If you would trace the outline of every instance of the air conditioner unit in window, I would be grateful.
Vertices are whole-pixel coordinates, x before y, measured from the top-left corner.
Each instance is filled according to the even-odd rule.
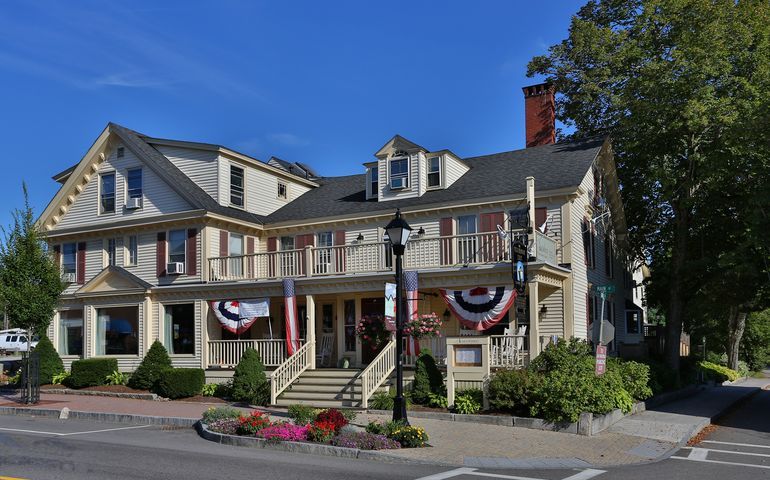
[[[71,284],[76,282],[76,274],[74,273],[63,273],[61,277],[62,281],[62,282],[66,283]]]
[[[126,209],[130,210],[139,209],[142,207],[142,199],[140,198],[128,198],[126,204]]]
[[[172,262],[167,264],[167,274],[170,275],[180,275],[184,274],[184,263],[182,262]]]
[[[407,184],[407,178],[403,177],[398,177],[396,178],[392,178],[390,184],[391,189],[402,189],[406,188]]]

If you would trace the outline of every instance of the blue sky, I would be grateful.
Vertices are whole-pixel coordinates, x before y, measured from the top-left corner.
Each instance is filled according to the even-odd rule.
[[[21,182],[26,180],[36,214],[41,213],[59,186],[49,177],[77,162],[110,120],[151,136],[218,143],[267,161],[270,155],[308,163],[324,176],[360,173],[375,151],[396,132],[429,149],[449,148],[462,157],[523,148],[524,136],[522,86],[537,82],[524,76],[528,60],[566,36],[569,21],[582,2],[552,1],[321,2],[203,1],[4,1],[0,5],[0,133],[5,171],[0,178],[0,225],[9,224],[10,210],[22,203]]]

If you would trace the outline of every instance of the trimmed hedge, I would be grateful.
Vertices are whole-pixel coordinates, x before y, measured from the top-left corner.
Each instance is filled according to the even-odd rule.
[[[39,341],[34,351],[39,356],[39,379],[41,385],[51,384],[53,376],[65,372],[62,360],[50,340],[47,336],[42,336]]]
[[[430,398],[430,394],[439,395],[444,393],[444,381],[442,373],[438,368],[434,358],[429,350],[424,349],[419,355],[416,361],[415,368],[415,375],[413,384],[411,397],[413,402],[417,404],[425,404],[429,402]]]
[[[500,370],[491,376],[488,387],[488,394],[489,404],[492,409],[511,413],[522,416],[527,416],[529,413],[529,408],[531,392],[535,389],[540,378],[537,374],[524,370]]]
[[[235,369],[233,377],[231,395],[234,400],[255,405],[266,405],[270,399],[270,385],[264,370],[264,366],[258,352],[252,348],[247,348],[244,352],[238,364]]]
[[[158,394],[164,397],[172,399],[184,398],[194,396],[200,394],[205,383],[205,374],[203,369],[195,368],[173,368],[162,371],[157,383],[157,388]]]
[[[740,378],[738,372],[727,367],[706,361],[701,361],[698,365],[699,369],[702,370],[707,379],[717,382],[734,381]]]
[[[74,388],[81,388],[106,384],[106,377],[119,369],[117,359],[111,358],[89,358],[91,359],[78,360],[74,361],[71,366],[71,374],[67,380],[67,386]]]
[[[172,364],[168,354],[164,346],[156,339],[153,343],[142,361],[131,377],[128,384],[131,388],[143,390],[153,390],[162,372],[171,368]]]

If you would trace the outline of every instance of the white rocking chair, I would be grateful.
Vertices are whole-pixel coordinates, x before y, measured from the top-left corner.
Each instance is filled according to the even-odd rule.
[[[318,365],[323,366],[327,366],[331,360],[332,349],[332,345],[334,334],[332,333],[323,333],[320,340],[320,345],[317,345],[316,358]]]

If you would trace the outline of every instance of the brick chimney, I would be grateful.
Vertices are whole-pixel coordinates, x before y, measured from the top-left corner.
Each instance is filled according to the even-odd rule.
[[[525,114],[526,148],[555,143],[555,91],[551,83],[543,83],[524,87],[523,89],[525,100]]]

